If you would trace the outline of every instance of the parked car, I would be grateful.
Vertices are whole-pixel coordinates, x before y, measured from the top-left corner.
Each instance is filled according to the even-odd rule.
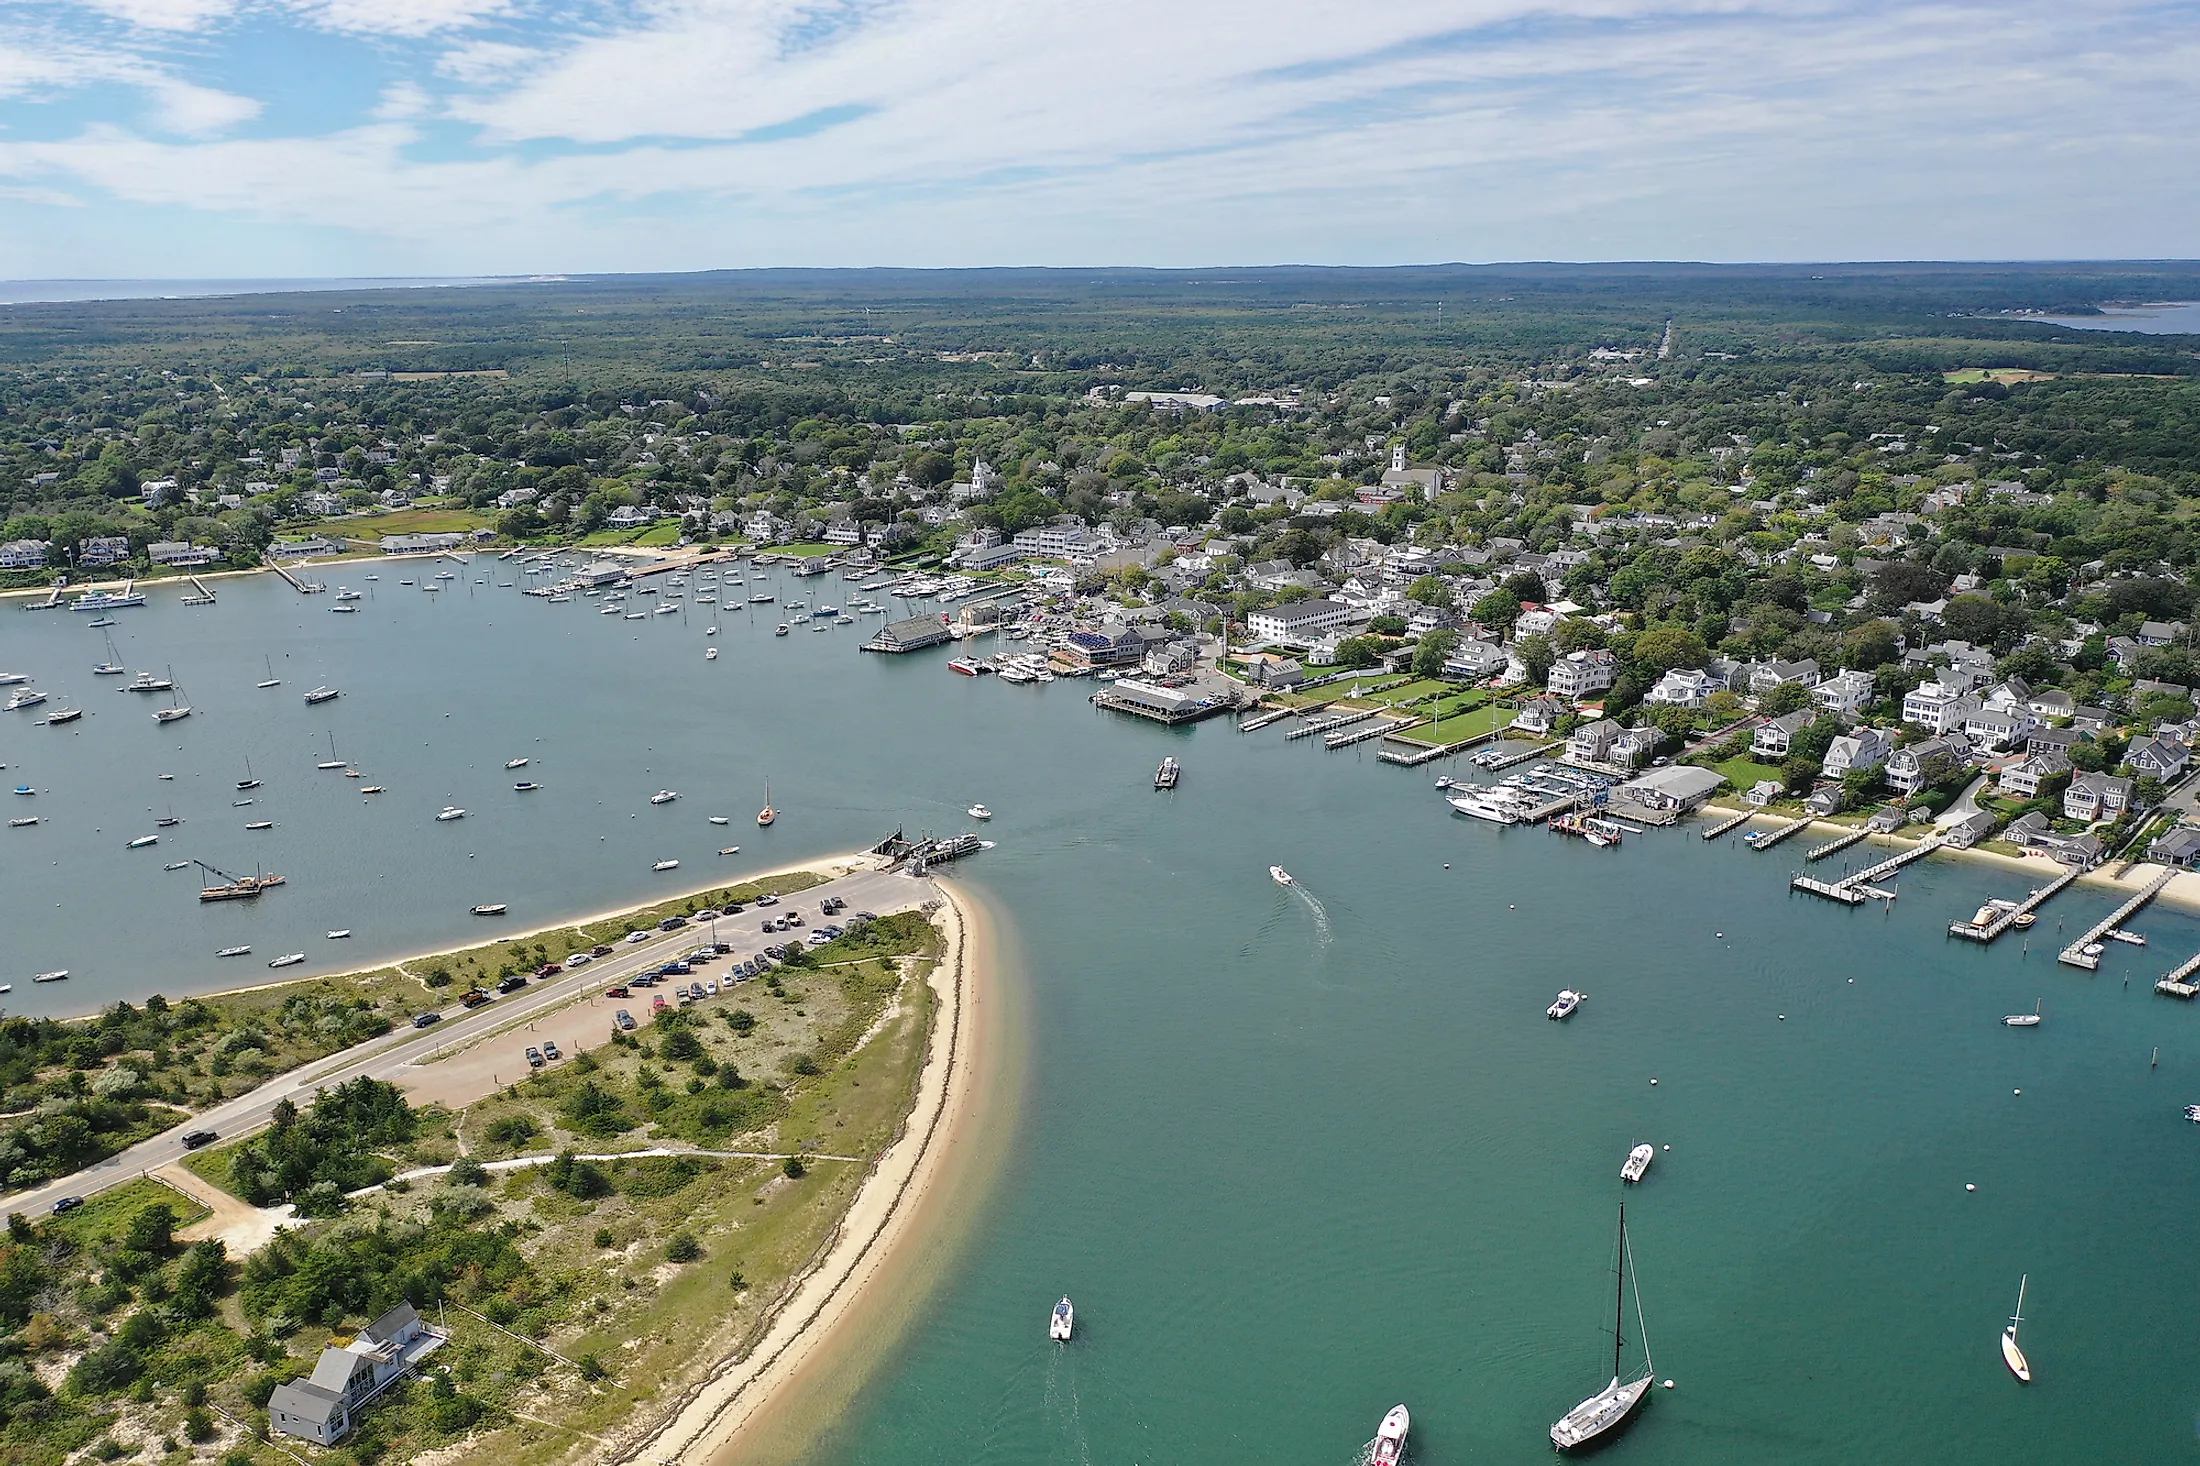
[[[534,1046],[527,1046],[525,1050],[525,1056],[530,1068],[539,1068],[544,1066],[547,1062],[542,1052]]]
[[[615,1011],[614,1022],[619,1031],[632,1031],[637,1027],[636,1022],[628,1011],[624,1009]]]
[[[583,951],[569,954],[564,961],[564,965],[568,968],[582,966],[594,960],[592,953]]]
[[[683,960],[674,960],[661,965],[657,972],[661,975],[683,975],[691,972],[692,968],[689,963]]]
[[[630,997],[630,992],[627,985],[622,984],[607,989],[604,995],[608,998],[621,999]]]
[[[730,954],[733,950],[732,944],[725,942],[718,942],[713,944],[713,949],[717,954],[722,955]]]
[[[56,1200],[52,1205],[51,1210],[52,1214],[57,1216],[65,1214],[84,1205],[84,1198],[80,1196],[66,1196]]]
[[[442,1021],[442,1013],[434,1011],[428,1011],[417,1014],[412,1022],[416,1029],[424,1029]]]
[[[648,931],[630,931],[623,940],[630,945],[650,941],[655,933]]]
[[[652,1013],[666,1011],[670,1006],[662,995],[652,995]]]
[[[529,979],[525,974],[514,974],[500,981],[497,988],[498,993],[507,994],[517,991],[527,986]]]
[[[814,931],[809,933],[806,939],[809,945],[819,947],[830,943],[833,939],[822,931]]]
[[[661,920],[658,924],[658,930],[667,932],[679,929],[688,925],[687,918],[676,915]]]
[[[471,1010],[493,1001],[492,994],[475,987],[460,997],[461,1007]]]
[[[727,916],[739,914],[745,909],[741,903],[729,903],[721,914]]]
[[[694,919],[700,921],[707,921],[716,919],[721,913],[713,909],[704,909],[695,913]]]
[[[562,1052],[557,1044],[553,1041],[545,1040],[542,1046],[543,1053],[550,1060],[554,1062],[562,1059]]]
[[[592,957],[600,958],[611,954],[615,948],[608,944],[596,944],[590,948]]]
[[[760,907],[768,907],[778,904],[778,898],[774,895],[766,894],[756,898],[754,904]]]
[[[554,962],[546,962],[537,969],[535,976],[544,979],[561,974],[563,969],[560,965]]]
[[[783,925],[798,927],[805,925],[805,918],[797,911],[788,913],[783,921]]]
[[[217,1131],[210,1129],[203,1129],[185,1133],[181,1138],[181,1142],[186,1149],[196,1150],[212,1143],[219,1138]]]

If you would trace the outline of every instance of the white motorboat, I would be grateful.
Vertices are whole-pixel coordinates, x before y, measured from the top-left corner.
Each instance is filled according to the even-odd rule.
[[[715,661],[718,657],[718,648],[714,646],[706,648],[705,659],[709,661]]]
[[[980,803],[971,805],[966,812],[970,818],[978,820],[989,820],[992,816],[992,812],[985,804]]]
[[[252,949],[250,945],[239,945],[219,949],[215,954],[217,958],[227,958],[251,954]]]
[[[32,979],[34,983],[52,983],[66,980],[70,975],[68,969],[59,969],[37,974]]]
[[[46,695],[26,687],[13,694],[5,705],[5,710],[12,711],[25,709],[43,704],[47,700]]]
[[[1648,1395],[1654,1374],[1642,1321],[1639,1287],[1636,1294],[1638,1333],[1643,1339],[1644,1356],[1641,1373],[1622,1377],[1621,1368],[1624,1346],[1623,1324],[1630,1258],[1622,1203],[1620,1221],[1615,1309],[1613,1378],[1607,1386],[1582,1401],[1551,1427],[1550,1437],[1555,1448],[1563,1452],[1586,1446],[1621,1426]]]
[[[280,968],[303,963],[306,959],[306,954],[300,952],[283,956],[269,961],[267,965],[271,968]]]
[[[131,849],[145,848],[158,843],[160,837],[156,834],[138,837],[127,842],[126,848]]]
[[[479,916],[496,916],[505,914],[508,909],[506,903],[487,903],[475,905],[471,909],[471,914]]]
[[[508,760],[504,767],[508,771],[526,767],[530,761],[526,756]]]
[[[1400,1403],[1387,1412],[1378,1430],[1372,1449],[1366,1458],[1370,1466],[1394,1466],[1402,1459],[1410,1426],[1410,1414],[1406,1405]]]
[[[674,801],[680,797],[675,791],[661,790],[651,796],[648,802],[653,805],[663,805]]]
[[[656,861],[651,868],[653,872],[664,872],[677,869],[681,863],[676,859]]]
[[[1504,825],[1519,823],[1525,812],[1521,796],[1513,790],[1497,787],[1455,784],[1445,801],[1456,813]]]
[[[2018,1331],[2022,1321],[2021,1312],[2025,1289],[2028,1282],[2028,1274],[2020,1278],[2020,1292],[2016,1310],[2001,1335],[2001,1350],[2006,1365],[2020,1382],[2031,1383],[2032,1377],[2027,1358],[2019,1345]]]
[[[1569,989],[1562,989],[1554,1002],[1547,1010],[1547,1017],[1554,1020],[1563,1020],[1571,1016],[1585,999],[1586,994]]]
[[[1650,1143],[1639,1144],[1631,1150],[1621,1170],[1621,1179],[1630,1184],[1641,1181],[1649,1168],[1655,1156],[1655,1149]]]
[[[721,857],[738,854],[740,850],[739,846],[723,847],[716,853]]]
[[[347,939],[351,937],[352,933],[351,929],[334,929],[326,932],[326,939],[332,940]]]
[[[435,819],[439,822],[453,821],[464,818],[467,812],[464,808],[453,806],[448,806],[438,813]]]
[[[1066,1295],[1055,1306],[1050,1315],[1047,1334],[1051,1340],[1068,1342],[1072,1337],[1074,1325],[1074,1310],[1070,1299]]]
[[[1269,873],[1274,881],[1280,885],[1291,886],[1295,885],[1295,880],[1286,870],[1279,866],[1272,865],[1269,869]]]

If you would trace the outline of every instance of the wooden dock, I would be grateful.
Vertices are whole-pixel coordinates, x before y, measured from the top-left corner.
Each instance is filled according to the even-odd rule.
[[[1805,815],[1768,832],[1764,832],[1745,838],[1754,850],[1763,851],[1772,847],[1815,822],[1817,816]]]
[[[1421,725],[1428,720],[1415,718],[1401,721],[1382,723],[1327,735],[1323,740],[1325,749],[1336,750],[1379,737],[1388,737],[1405,729]]]
[[[2190,980],[2195,973],[2200,971],[2200,952],[2190,958],[2155,983],[2154,990],[2158,993],[2190,1001],[2200,990]]]
[[[1490,772],[1498,772],[1565,747],[1565,740],[1558,740],[1492,761],[1486,766]],[[1501,729],[1497,736],[1502,736]]]
[[[1239,722],[1236,726],[1238,731],[1242,733],[1253,732],[1294,715],[1296,709],[1282,708],[1268,710],[1255,717]]]
[[[1753,809],[1746,809],[1740,813],[1731,816],[1705,828],[1700,834],[1705,841],[1715,840],[1737,828],[1757,815],[1760,811]]]
[[[302,594],[313,594],[325,591],[326,585],[319,582],[304,580],[293,574],[287,567],[269,561],[269,566],[289,587]]]
[[[1866,828],[1860,827],[1852,832],[1839,836],[1808,851],[1804,857],[1806,862],[1815,862],[1837,853],[1865,839],[1871,832]]]
[[[1396,746],[1386,746],[1378,750],[1377,756],[1379,760],[1403,766],[1416,766],[1456,754],[1497,737],[1496,732],[1488,732],[1446,745],[1431,745],[1419,743],[1409,739],[1396,739]]]
[[[2174,867],[2163,872],[2109,916],[2088,930],[2058,954],[2059,963],[2095,972],[2099,966],[2099,957],[2085,953],[2085,947],[2099,943],[2111,932],[2150,903],[2178,872]]]
[[[1791,883],[1791,888],[1826,897],[1850,905],[1858,905],[1867,899],[1863,891],[1857,889],[1847,881],[1831,883],[1798,874]]]
[[[1999,913],[1996,919],[1982,926],[1966,921],[1954,922],[1949,929],[1951,935],[1988,944],[2012,926],[2019,916],[2030,913],[2082,875],[2081,868],[2072,866],[2048,885],[2035,892],[2018,905]]]
[[[1314,719],[1300,727],[1290,730],[1285,736],[1288,741],[1326,734],[1376,717],[1380,709],[1368,709]]]
[[[1930,838],[1879,863],[1848,875],[1838,882],[1826,882],[1799,875],[1791,882],[1791,889],[1802,890],[1853,905],[1861,904],[1869,896],[1878,895],[1891,899],[1892,893],[1878,890],[1871,883],[1940,848],[1945,841],[1936,837]]]

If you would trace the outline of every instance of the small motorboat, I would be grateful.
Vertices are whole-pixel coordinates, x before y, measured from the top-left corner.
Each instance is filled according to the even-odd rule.
[[[715,661],[718,657],[718,649],[714,646],[706,649],[705,655],[705,659],[709,661]]]
[[[27,785],[17,785],[13,791],[15,795],[27,797],[35,796],[36,792],[35,789]]]
[[[741,848],[737,846],[728,847],[722,848],[717,852],[720,857],[731,855],[738,854]]]
[[[1655,1148],[1646,1142],[1633,1148],[1624,1163],[1620,1174],[1623,1181],[1631,1184],[1641,1181],[1649,1168],[1655,1156]]]
[[[2038,1026],[2042,1021],[2040,1010],[2041,1003],[2036,1001],[2035,1012],[2029,1015],[2023,1014],[2005,1015],[2001,1021],[2005,1026],[2018,1027],[2027,1027]]]
[[[166,863],[163,867],[164,871],[171,872],[178,871],[186,868],[190,865],[190,861],[178,861]]]
[[[660,805],[667,804],[676,800],[680,797],[675,791],[661,789],[650,797],[648,802],[653,805]]]
[[[530,780],[515,781],[514,790],[520,792],[525,792],[539,790],[542,786],[539,782]]]
[[[1286,886],[1295,886],[1295,880],[1286,870],[1279,866],[1272,865],[1268,870],[1272,878],[1278,884]]]
[[[776,636],[785,636],[789,634],[790,627],[786,623],[777,624],[774,634]]]
[[[478,917],[497,916],[505,914],[508,908],[506,903],[475,904],[471,909],[471,914]]]
[[[48,715],[45,721],[48,726],[67,724],[83,717],[82,709],[59,709]],[[155,715],[158,721],[167,722],[176,717],[188,716],[189,708],[172,708],[163,710]]]
[[[985,804],[980,803],[971,805],[966,812],[970,818],[983,821],[992,819],[992,812]]]
[[[274,821],[258,821],[250,822],[244,827],[249,831],[261,831],[274,828]]]
[[[519,757],[507,761],[504,767],[508,771],[526,767],[531,760],[527,757]]]
[[[664,872],[677,869],[681,863],[676,859],[656,861],[651,868],[653,872]]]
[[[299,952],[272,959],[267,965],[271,968],[280,968],[303,963],[306,959],[306,954]]]
[[[250,954],[252,950],[251,945],[239,945],[219,949],[215,954],[217,958],[229,958]]]
[[[723,826],[730,823],[729,818],[724,816],[711,816],[707,818],[710,824]]]
[[[1586,994],[1569,989],[1562,989],[1554,1002],[1547,1010],[1547,1017],[1553,1020],[1563,1020],[1570,1017],[1585,999]]]
[[[448,806],[439,812],[435,818],[437,822],[447,822],[457,820],[465,817],[467,813],[465,809],[454,806]]]
[[[1047,1334],[1050,1340],[1067,1342],[1072,1338],[1074,1325],[1074,1309],[1071,1301],[1066,1295],[1055,1306],[1050,1315]]]
[[[158,843],[160,837],[156,834],[138,837],[127,842],[126,848],[131,849],[144,848]]]
[[[52,983],[66,980],[70,975],[68,969],[60,969],[34,975],[33,983]]]
[[[1410,1415],[1406,1405],[1400,1403],[1387,1412],[1379,1427],[1373,1448],[1368,1457],[1369,1466],[1395,1466],[1402,1458],[1410,1425]]]
[[[336,929],[326,932],[326,939],[332,940],[347,939],[353,935],[351,929]]]
[[[36,816],[23,817],[10,819],[8,823],[10,828],[19,828],[36,826],[40,821],[40,817]]]

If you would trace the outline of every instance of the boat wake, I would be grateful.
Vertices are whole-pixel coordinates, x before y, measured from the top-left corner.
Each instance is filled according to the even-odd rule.
[[[1318,950],[1326,950],[1331,944],[1333,937],[1332,925],[1326,908],[1321,901],[1310,893],[1301,882],[1290,887],[1291,892],[1303,901],[1314,919]]]
[[[1068,1348],[1052,1348],[1046,1373],[1044,1411],[1050,1423],[1058,1421],[1071,1448],[1071,1458],[1080,1466],[1091,1466],[1092,1458],[1089,1439],[1081,1420],[1081,1407],[1077,1385],[1076,1351]]]

